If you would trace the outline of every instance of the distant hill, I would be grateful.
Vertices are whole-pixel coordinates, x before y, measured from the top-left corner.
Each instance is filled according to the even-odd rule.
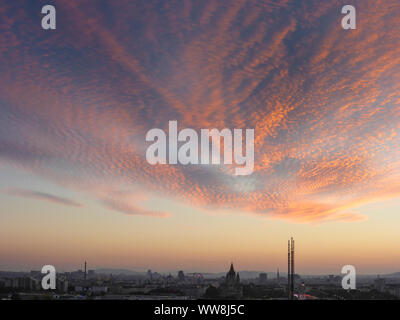
[[[147,272],[143,271],[135,271],[127,269],[99,268],[101,269],[96,269],[96,273],[103,274],[109,274],[118,275],[122,274],[129,275],[145,276]],[[277,276],[276,272],[254,271],[250,271],[244,270],[242,271],[238,271],[241,279],[253,279],[258,278],[260,273],[267,273],[269,279],[273,279]],[[200,272],[204,278],[218,278],[225,277],[227,272],[218,272],[214,273],[210,272]],[[381,278],[400,278],[400,272],[396,272],[389,274],[381,274]],[[175,277],[179,271],[175,270],[177,271],[159,272],[158,273],[166,275],[171,274]],[[362,274],[358,277],[367,278],[374,278],[378,276],[374,274]],[[300,275],[304,278],[319,276],[323,277],[328,275]],[[184,271],[185,274],[196,273],[195,271]],[[280,275],[281,277],[285,277],[288,275],[282,272]],[[342,276],[340,273],[336,275]]]
[[[103,274],[111,274],[116,275],[120,274],[131,275],[144,275],[147,273],[143,272],[140,272],[134,271],[127,269],[122,269],[104,268],[99,268],[101,269],[96,269],[96,273]]]
[[[396,278],[400,278],[400,272],[396,272],[394,273],[385,275],[385,277]]]
[[[108,274],[119,275],[123,274],[128,275],[146,275],[146,272],[140,272],[127,269],[109,268],[100,268],[96,269],[96,273],[101,274]],[[273,279],[271,278],[276,278],[276,272],[254,271],[249,271],[243,270],[245,271],[239,271],[240,278],[245,279],[258,278],[260,273],[267,273],[269,279]],[[207,272],[199,272],[206,278],[216,278],[225,277],[227,272],[228,271],[224,272],[213,273]],[[161,274],[171,274],[175,276],[177,275],[178,271],[172,271],[170,272],[158,272]],[[196,273],[191,271],[185,271],[184,270],[185,274]],[[282,273],[281,276],[285,276]]]
[[[260,273],[266,273],[269,280],[270,279],[276,278],[277,275],[276,272],[257,271],[249,271],[243,270],[245,271],[238,271],[241,279],[251,279],[258,278]],[[225,276],[226,274],[227,273],[222,274]],[[283,274],[280,275],[283,276]]]

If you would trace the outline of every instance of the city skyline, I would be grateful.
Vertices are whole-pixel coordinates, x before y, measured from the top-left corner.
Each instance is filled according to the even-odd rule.
[[[215,271],[224,271],[228,262],[233,261],[237,270],[285,270],[287,237],[296,238],[296,272],[300,274],[339,274],[343,265],[353,265],[359,274],[388,274],[400,271],[400,94],[400,4],[398,0],[353,0],[352,4],[357,10],[357,29],[345,31],[341,25],[343,1],[292,0],[234,1],[228,4],[212,1],[112,1],[51,1],[57,11],[57,29],[44,31],[41,25],[43,0],[0,3],[0,178],[0,270],[31,270],[49,264],[61,270],[73,270],[85,259],[95,268]],[[254,168],[249,175],[235,176],[236,164],[150,164],[146,159],[146,133],[155,128],[162,129],[167,135],[170,121],[176,121],[179,131],[188,128],[198,132],[203,129],[254,129]]]

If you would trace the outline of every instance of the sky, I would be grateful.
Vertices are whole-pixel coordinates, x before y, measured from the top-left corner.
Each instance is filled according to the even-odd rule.
[[[6,0],[0,7],[0,270],[28,270],[51,264],[58,270],[76,270],[87,260],[90,268],[104,267],[162,271],[181,270],[208,272],[227,270],[232,260],[237,270],[285,271],[287,261],[287,241],[292,235],[296,242],[296,272],[301,273],[340,273],[342,266],[352,264],[359,273],[387,273],[400,271],[400,35],[400,4],[398,0],[351,0],[357,11],[356,30],[343,30],[341,8],[350,1],[293,0],[233,1],[124,1],[22,1]],[[233,165],[195,165],[149,164],[146,160],[146,133],[154,127],[168,131],[168,122],[177,120],[178,129],[254,129],[255,157],[254,173],[239,177],[233,174]],[[43,30],[41,8],[47,4],[56,6],[57,30]]]

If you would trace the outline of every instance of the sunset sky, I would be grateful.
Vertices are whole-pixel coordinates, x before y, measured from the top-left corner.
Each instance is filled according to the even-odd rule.
[[[296,271],[303,274],[340,272],[343,265],[353,264],[359,273],[387,273],[400,271],[400,0],[355,0],[347,1],[309,0],[215,1],[95,0],[48,1],[9,0],[0,2],[0,270],[28,270],[51,264],[58,270],[76,270],[87,260],[90,268],[108,267],[147,270],[225,271],[232,260],[238,270],[286,271],[287,241],[292,235],[296,241]],[[170,120],[177,120],[179,129],[255,129],[255,166],[252,175],[236,176],[229,165],[151,165],[146,162],[146,132],[153,128],[167,129]],[[42,30],[41,7],[52,3],[57,11],[57,30]],[[357,30],[343,30],[341,8],[348,3],[357,8]]]

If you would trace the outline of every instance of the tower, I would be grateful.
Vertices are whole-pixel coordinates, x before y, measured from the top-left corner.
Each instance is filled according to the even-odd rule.
[[[287,290],[289,299],[291,299],[291,262],[290,255],[291,251],[290,250],[290,246],[291,244],[289,240],[288,241],[288,273],[287,271],[288,277],[288,288],[287,286],[288,292]]]
[[[288,242],[288,289],[289,299],[293,301],[294,293],[294,275],[295,271],[294,264],[294,251],[295,253],[294,245],[294,241],[292,237],[291,238]]]
[[[293,299],[294,291],[294,258],[294,241],[292,237],[291,240],[291,299]]]
[[[233,283],[231,284],[235,283],[236,279],[236,273],[233,266],[233,263],[231,263],[230,269],[226,276],[226,282],[229,283]]]
[[[84,279],[86,282],[87,276],[87,264],[85,260],[84,271]]]
[[[233,264],[232,262],[229,270],[226,275],[225,280],[222,284],[221,282],[219,289],[220,289],[220,296],[226,298],[235,298],[233,299],[241,298],[243,295],[243,288],[241,284],[240,283],[240,278],[239,273],[234,270]]]
[[[184,282],[185,280],[185,276],[183,271],[182,270],[178,272],[178,278],[180,282]]]

